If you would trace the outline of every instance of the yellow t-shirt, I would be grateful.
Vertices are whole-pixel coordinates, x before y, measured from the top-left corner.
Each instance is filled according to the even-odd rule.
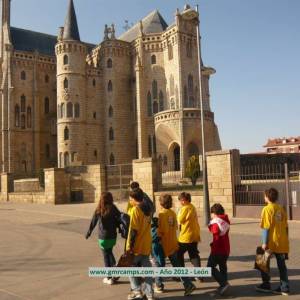
[[[200,237],[200,227],[198,221],[197,213],[195,208],[191,203],[182,207],[179,212],[178,215],[177,219],[180,227],[180,231],[179,235],[178,240],[181,243],[187,243],[198,242],[201,240]]]
[[[131,215],[133,207],[130,202],[130,200],[128,202],[127,209],[127,213],[131,218]]]
[[[131,210],[129,232],[129,237],[127,241],[126,249],[129,250],[130,248],[130,233],[132,229],[136,230],[137,231],[137,235],[136,237],[133,251],[135,255],[150,255],[151,249],[152,238],[151,235],[151,218],[150,216],[146,216],[138,206],[134,206]]]
[[[278,204],[274,203],[270,203],[264,207],[262,211],[261,218],[261,229],[269,229],[268,240],[268,247],[272,252],[277,253],[289,253],[289,243],[287,231],[288,226],[286,213],[282,206]]]
[[[161,238],[161,242],[164,252],[165,256],[167,257],[173,254],[178,250],[177,231],[177,226],[176,213],[171,209],[164,209],[164,208],[159,212],[158,219],[158,228],[157,232],[159,237]]]

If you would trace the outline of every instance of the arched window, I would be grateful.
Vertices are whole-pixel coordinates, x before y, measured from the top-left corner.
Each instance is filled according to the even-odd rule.
[[[186,44],[186,51],[187,57],[193,58],[192,57],[192,40],[188,40]]]
[[[194,76],[190,75],[188,77],[188,91],[189,95],[193,95],[193,77]]]
[[[20,126],[20,109],[19,105],[16,105],[15,108],[15,126],[18,127]]]
[[[110,165],[114,165],[115,163],[115,158],[113,154],[114,153],[111,153],[110,158]]]
[[[66,77],[64,80],[64,88],[67,89],[69,85],[68,84],[68,80]]]
[[[93,114],[93,118],[96,119],[97,117],[97,113],[95,111]]]
[[[68,102],[67,105],[67,118],[73,118],[73,104],[70,102]]]
[[[152,85],[152,93],[153,99],[157,99],[158,97],[158,90],[157,81],[155,80],[153,80]]]
[[[158,112],[158,103],[155,99],[153,102],[153,114],[159,113]]]
[[[109,108],[109,117],[112,118],[113,116],[113,109],[111,105]]]
[[[94,156],[96,159],[98,155],[97,150],[94,150]]]
[[[80,116],[80,107],[79,103],[76,103],[75,106],[75,110],[74,108],[75,112],[75,118],[79,118]]]
[[[50,157],[50,145],[48,144],[46,144],[45,149],[46,154],[46,158],[49,159]]]
[[[168,59],[171,60],[173,59],[173,47],[170,43],[168,46]]]
[[[65,116],[65,105],[63,102],[61,105],[61,118],[64,118]]]
[[[112,127],[110,127],[109,132],[109,140],[112,141],[114,140],[114,131]]]
[[[157,56],[153,55],[151,57],[151,64],[156,64],[156,57]]]
[[[67,126],[66,126],[64,130],[64,140],[69,140],[69,130]]]
[[[64,167],[62,166],[63,160],[63,154],[61,153],[59,153],[59,167]]]
[[[25,112],[26,110],[26,99],[25,95],[22,95],[21,98],[21,112]]]
[[[77,160],[77,152],[72,152],[71,157],[71,161],[73,162]]]
[[[66,65],[70,62],[69,61],[68,55],[64,55],[63,60],[64,65]]]
[[[184,107],[188,107],[188,95],[187,88],[188,87],[184,86]]]
[[[69,154],[70,153],[66,152],[64,154],[64,167],[65,167],[69,166],[70,162],[69,158]]]
[[[93,87],[97,86],[96,85],[96,80],[94,78],[92,82]]]
[[[113,88],[113,85],[111,80],[109,80],[107,90],[109,91],[107,92],[112,92]]]
[[[49,83],[49,77],[46,73],[45,78],[45,83]]]
[[[160,112],[164,110],[164,96],[162,91],[160,91],[159,96],[159,110]]]
[[[49,114],[50,108],[50,104],[49,99],[47,96],[44,101],[44,112],[45,114]]]
[[[152,138],[150,134],[148,137],[148,154],[150,158],[152,155]]]
[[[31,128],[32,126],[32,118],[31,107],[27,107],[27,128]]]
[[[24,114],[22,114],[21,117],[21,129],[25,129],[25,119],[26,119]]]
[[[22,80],[26,80],[26,72],[24,71],[22,71],[20,75],[21,79]]]
[[[152,93],[148,92],[147,97],[147,111],[148,117],[152,116],[152,99],[151,94]]]
[[[107,68],[112,68],[113,65],[112,60],[110,57],[107,61]]]

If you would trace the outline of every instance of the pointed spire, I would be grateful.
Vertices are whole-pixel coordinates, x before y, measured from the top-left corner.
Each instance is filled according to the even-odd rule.
[[[70,0],[67,14],[65,21],[64,32],[63,36],[63,40],[73,40],[80,41],[80,37],[78,27],[76,15],[74,5],[73,0]]]

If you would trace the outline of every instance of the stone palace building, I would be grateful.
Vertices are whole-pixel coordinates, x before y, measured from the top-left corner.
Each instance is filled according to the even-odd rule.
[[[1,100],[0,110],[1,126],[0,137],[1,171],[27,177],[36,175],[40,169],[45,168],[102,164],[107,165],[130,163],[133,159],[155,156],[160,159],[165,167],[177,171],[184,168],[189,157],[200,152],[201,146],[200,113],[197,38],[197,20],[185,20],[178,9],[173,24],[168,25],[157,10],[151,13],[117,38],[114,25],[105,26],[103,40],[96,45],[83,42],[80,37],[73,0],[70,0],[64,27],[59,28],[58,36],[12,27],[10,23],[11,5],[10,0],[2,0],[2,11],[0,60]],[[219,150],[221,146],[218,131],[210,105],[209,78],[216,71],[212,68],[205,67],[201,60],[202,74],[202,90],[204,102],[205,117],[206,151]]]

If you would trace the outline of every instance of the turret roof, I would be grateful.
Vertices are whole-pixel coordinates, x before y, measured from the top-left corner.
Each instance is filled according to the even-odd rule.
[[[74,6],[73,0],[70,0],[67,14],[65,21],[64,31],[63,36],[63,40],[71,40],[80,41],[80,37],[78,28],[77,19]]]

